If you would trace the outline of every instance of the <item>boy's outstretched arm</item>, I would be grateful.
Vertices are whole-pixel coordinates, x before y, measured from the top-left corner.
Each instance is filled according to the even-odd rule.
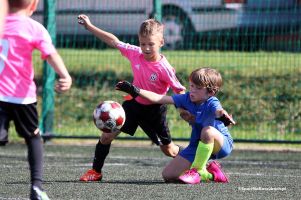
[[[134,98],[135,98],[138,96],[140,96],[154,103],[165,104],[174,104],[173,98],[170,96],[161,95],[153,92],[141,89],[135,86],[127,81],[121,81],[116,84],[115,89],[118,90],[125,92],[129,94]]]
[[[235,125],[236,123],[233,119],[231,115],[228,114],[226,110],[222,109],[218,110],[216,110],[216,119],[221,121],[226,125],[224,126]]]
[[[69,90],[72,84],[72,79],[62,59],[58,53],[56,53],[49,55],[47,58],[47,62],[53,67],[55,71],[59,76],[60,77],[58,81],[55,86],[55,90],[60,93]]]
[[[78,22],[81,26],[82,25],[89,31],[102,41],[104,42],[111,47],[116,48],[117,48],[117,44],[119,43],[119,39],[114,35],[113,34],[100,29],[92,24],[88,16],[82,14],[78,16]]]

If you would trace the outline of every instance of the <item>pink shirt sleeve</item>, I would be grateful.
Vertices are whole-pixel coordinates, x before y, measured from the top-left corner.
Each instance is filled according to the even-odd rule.
[[[130,60],[131,60],[136,57],[142,54],[141,48],[137,46],[126,43],[120,42],[117,46],[117,47],[120,51],[122,55]]]
[[[37,26],[37,28],[35,36],[34,45],[35,43],[35,48],[39,50],[41,53],[41,58],[44,60],[50,55],[57,52],[53,44],[50,36],[47,30],[42,25],[38,23],[36,26]]]

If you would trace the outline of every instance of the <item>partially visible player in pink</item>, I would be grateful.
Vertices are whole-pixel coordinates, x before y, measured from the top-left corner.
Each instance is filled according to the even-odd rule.
[[[28,158],[31,175],[31,199],[48,199],[47,195],[42,188],[43,148],[39,128],[37,108],[36,86],[34,80],[34,71],[32,63],[32,52],[37,49],[41,52],[41,58],[49,63],[60,77],[55,86],[56,92],[66,92],[71,86],[72,80],[65,66],[63,61],[53,45],[49,34],[45,28],[39,23],[30,18],[32,14],[36,9],[39,0],[9,0],[9,13],[6,18],[4,29],[3,37],[0,44],[0,144],[5,145],[8,141],[8,132],[10,120],[14,121],[17,133],[24,138],[28,148]]]
[[[166,58],[160,52],[160,48],[164,45],[163,32],[163,25],[156,20],[152,19],[145,20],[140,26],[140,29],[138,34],[140,46],[122,43],[117,37],[110,33],[102,30],[94,26],[86,15],[78,15],[78,22],[97,37],[111,47],[119,49],[122,55],[130,61],[133,74],[133,84],[142,88],[148,90],[164,95],[171,88],[174,93],[185,93],[185,87],[180,84],[176,77],[174,68],[170,65]],[[114,133],[107,133],[103,132],[99,141],[96,147],[92,169],[90,169],[79,179],[82,181],[100,181],[102,178],[102,169],[105,160],[109,152],[111,143],[114,139],[121,131],[130,135],[134,135],[139,125],[143,130],[154,143],[160,146],[161,151],[168,156],[175,157],[180,150],[179,146],[175,145],[172,141],[167,123],[166,115],[167,109],[166,105],[158,104],[154,104],[148,100],[138,97],[135,99],[127,99],[122,105],[125,111],[126,117],[125,123],[121,130]]]
[[[7,13],[7,6],[8,8],[7,4],[7,0],[1,0],[0,3],[0,38],[2,37],[3,27],[5,21],[5,17]]]

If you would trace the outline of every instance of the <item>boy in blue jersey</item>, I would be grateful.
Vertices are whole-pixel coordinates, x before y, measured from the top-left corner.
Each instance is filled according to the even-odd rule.
[[[207,165],[208,159],[218,159],[226,157],[231,153],[233,146],[233,140],[227,127],[230,124],[236,124],[232,118],[222,107],[220,102],[215,96],[222,85],[222,78],[219,72],[211,68],[198,68],[191,73],[189,77],[189,84],[190,90],[184,94],[176,94],[172,96],[167,96],[161,95],[148,91],[140,89],[126,81],[122,81],[116,84],[116,89],[129,93],[134,97],[140,96],[149,100],[154,103],[167,104],[174,104],[177,108],[181,108],[187,110],[187,115],[183,118],[190,122],[192,129],[189,145],[174,158],[164,169],[162,173],[163,178],[167,182],[181,181],[188,184],[197,184],[203,181],[228,182],[228,179],[222,170],[220,164],[216,161],[212,161]]]

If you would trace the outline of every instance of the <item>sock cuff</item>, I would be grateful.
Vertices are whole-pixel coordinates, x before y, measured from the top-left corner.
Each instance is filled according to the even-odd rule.
[[[204,148],[205,146],[208,150],[209,149],[214,147],[214,143],[204,143],[201,141],[199,141],[198,148],[201,144]]]
[[[193,162],[191,167],[194,168],[198,169],[196,170],[200,170],[204,168],[205,168],[206,164],[212,153],[214,145],[214,143],[207,143],[207,144],[200,141],[199,142],[199,143],[196,150],[195,157],[194,161]]]

